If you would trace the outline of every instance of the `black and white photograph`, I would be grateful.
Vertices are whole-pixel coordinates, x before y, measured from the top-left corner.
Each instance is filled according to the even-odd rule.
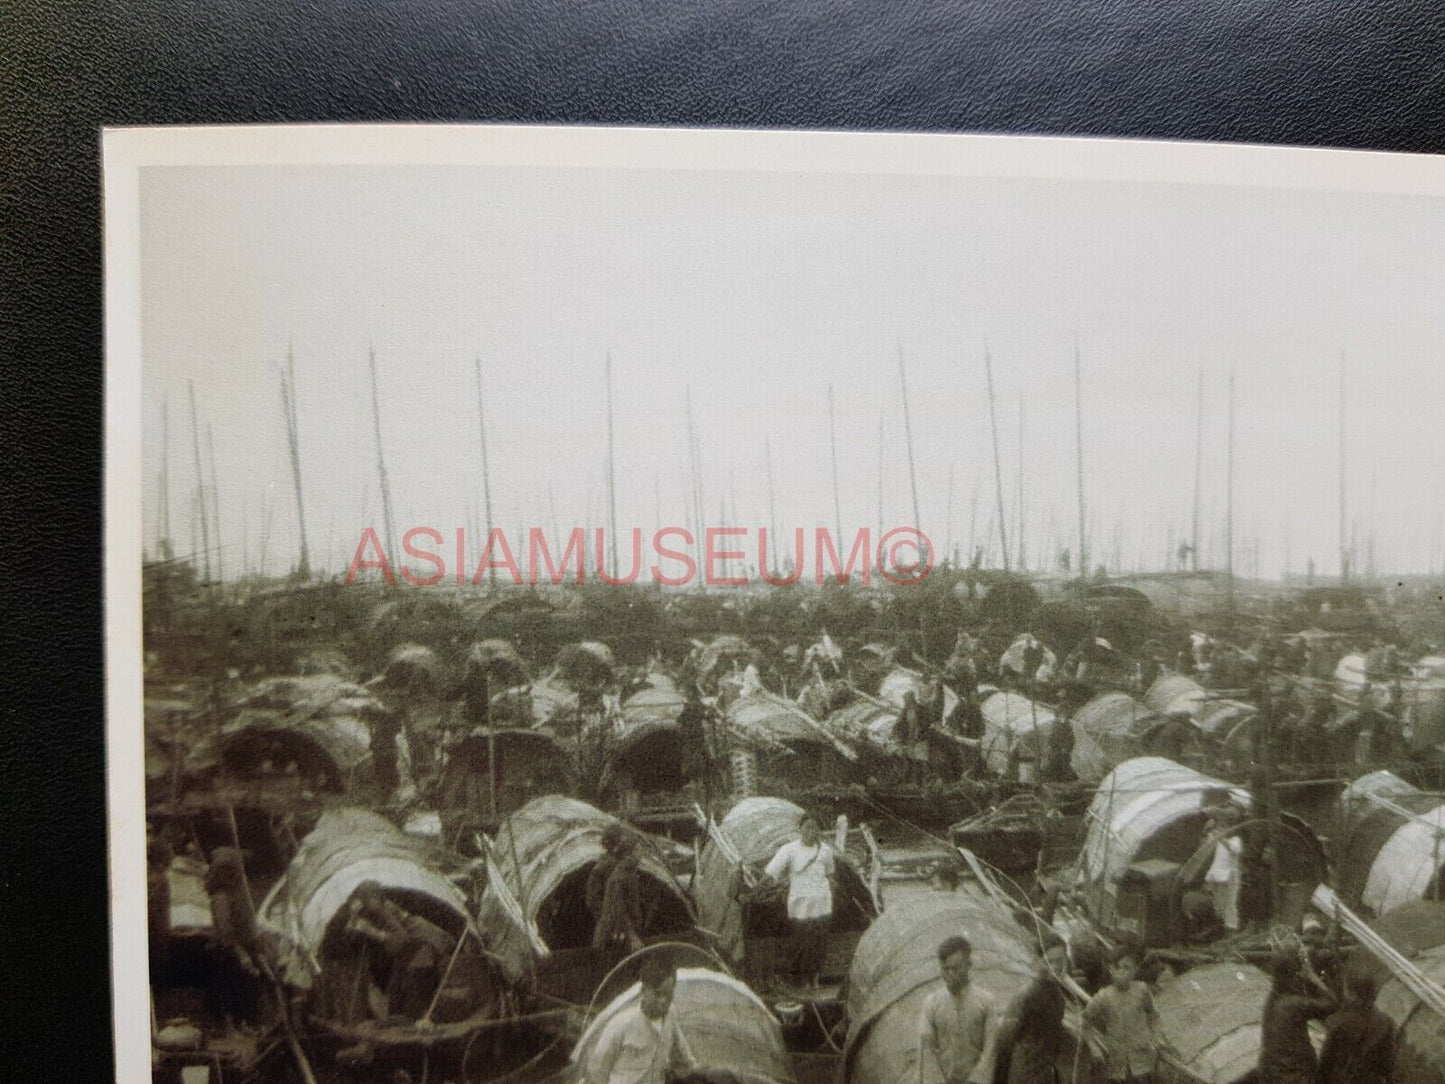
[[[121,1080],[185,1084],[1445,1084],[1445,165],[1438,158],[1345,151],[1004,136],[380,125],[109,130],[105,132],[107,742],[117,1063]]]

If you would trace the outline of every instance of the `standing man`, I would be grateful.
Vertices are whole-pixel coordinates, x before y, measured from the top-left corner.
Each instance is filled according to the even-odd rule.
[[[641,948],[642,911],[639,870],[634,840],[620,825],[612,824],[604,831],[603,846],[606,853],[592,868],[585,889],[586,901],[595,918],[593,947],[603,948],[621,945],[628,953]]]
[[[1395,1051],[1394,1022],[1374,1005],[1379,986],[1375,975],[1361,967],[1349,973],[1346,978],[1344,1006],[1326,1020],[1327,1037],[1320,1058],[1323,1084],[1389,1084],[1394,1067]]]
[[[686,1071],[697,1068],[697,1063],[671,1010],[677,983],[675,966],[652,955],[642,961],[638,999],[620,1011],[605,1027],[587,1059],[583,1074],[586,1084],[665,1084],[670,1070]]]
[[[1055,934],[1045,944],[1040,967],[1034,982],[1023,992],[1007,1012],[996,1043],[992,1084],[1058,1084],[1057,1062],[1067,1048],[1068,1036],[1063,1024],[1067,1001],[1062,982],[1067,973],[1067,947]]]
[[[1260,1084],[1320,1084],[1320,1067],[1308,1030],[1309,1021],[1328,1017],[1336,1007],[1333,999],[1323,996],[1327,991],[1321,986],[1318,996],[1313,997],[1305,982],[1307,959],[1306,951],[1302,946],[1298,954],[1278,953],[1272,963],[1272,986],[1264,1007],[1261,1025],[1261,1041],[1257,1078]]]
[[[1108,1080],[1112,1082],[1142,1084],[1152,1081],[1157,1055],[1157,1014],[1149,985],[1136,979],[1138,960],[1133,950],[1123,946],[1116,954],[1110,969],[1110,984],[1097,992],[1084,1009],[1084,1021],[1091,1032],[1102,1039]]]
[[[813,816],[805,814],[799,822],[800,838],[782,846],[768,863],[765,872],[774,881],[781,882],[786,878],[788,886],[787,911],[796,943],[794,973],[816,989],[820,983],[833,907],[832,878],[835,872],[836,859],[831,847],[822,840],[818,823]]]
[[[991,1080],[992,1066],[989,1043],[994,1029],[996,1010],[992,995],[970,983],[972,944],[963,936],[954,936],[944,940],[937,950],[944,987],[928,995],[921,1012],[917,1058],[917,1084],[985,1084]]]

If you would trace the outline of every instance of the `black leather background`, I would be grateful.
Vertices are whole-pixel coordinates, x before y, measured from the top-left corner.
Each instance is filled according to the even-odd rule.
[[[4,137],[0,187],[0,482],[5,606],[0,628],[0,761],[4,769],[0,894],[9,915],[0,925],[0,1018],[9,1023],[0,1076],[26,1080],[32,1058],[46,1081],[110,1078],[100,632],[101,313],[97,130],[108,125],[295,121],[446,120],[999,131],[1247,141],[1432,152],[1445,151],[1445,6],[1440,3],[1153,0],[1130,4],[1079,0],[852,0],[790,4],[777,0],[535,0],[218,0],[0,1],[0,108]]]

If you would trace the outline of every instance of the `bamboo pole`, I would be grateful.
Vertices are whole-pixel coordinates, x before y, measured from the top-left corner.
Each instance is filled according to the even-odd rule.
[[[907,388],[903,350],[899,343],[898,353],[900,382],[909,470],[910,488],[914,518],[914,529],[921,531],[922,524],[917,491],[913,441],[911,429],[911,418]]]
[[[474,356],[475,379],[477,392],[479,437],[483,483],[483,509],[485,517],[484,530],[481,541],[485,553],[489,533],[494,523],[490,484],[489,465],[485,419],[485,401],[481,358],[479,353]],[[496,567],[488,567],[489,587],[494,589],[496,581]]]
[[[775,575],[778,571],[777,550],[777,524],[775,502],[774,481],[770,443],[770,437],[765,435],[765,455],[766,477],[768,489],[769,515],[769,535],[772,542],[771,553],[772,571]]]
[[[169,492],[169,435],[168,398],[162,402],[162,457],[160,473],[160,489],[157,519],[157,552],[160,560],[170,560],[170,536],[171,530]]]
[[[607,487],[609,511],[609,536],[613,576],[619,575],[617,552],[617,535],[615,473],[615,455],[612,376],[612,361],[610,350],[606,356],[605,368],[607,420]]]
[[[995,472],[999,535],[1004,572],[1010,570],[1009,546],[1007,538],[1006,519],[1000,450],[998,436],[995,395],[990,351],[985,341],[984,352]]]
[[[282,376],[283,413],[286,425],[289,455],[300,535],[300,552],[298,572],[303,579],[309,579],[311,570],[300,464],[299,439],[299,420],[294,369],[294,347],[288,343],[287,367]]]
[[[1020,396],[1018,408],[1018,465],[1017,488],[1017,530],[1016,534],[1018,558],[1018,566],[1021,572],[1026,571],[1026,551],[1024,535],[1025,529],[1024,473],[1025,451],[1025,410],[1023,397]]]
[[[835,514],[835,537],[840,548],[843,546],[842,539],[838,468],[836,438],[834,388],[831,382],[828,387],[828,410],[834,510]]]
[[[1229,611],[1232,617],[1235,603],[1234,536],[1234,466],[1235,444],[1235,373],[1231,370],[1228,383],[1227,473],[1226,496],[1226,525],[1225,536],[1227,583],[1227,595]]]
[[[875,540],[875,547],[880,544],[883,536],[885,480],[884,474],[885,466],[884,446],[885,428],[885,421],[884,412],[880,409],[878,436],[878,484],[877,507],[877,526],[878,536]]]
[[[389,480],[386,470],[379,409],[379,389],[375,351],[373,346],[369,351],[373,414],[379,484],[381,492],[385,538],[382,548],[392,569],[396,568],[395,556],[393,548],[395,535]]]
[[[1075,405],[1076,425],[1076,456],[1077,498],[1079,529],[1078,544],[1078,559],[1079,575],[1081,579],[1086,579],[1089,573],[1088,562],[1083,457],[1083,447],[1081,373],[1081,361],[1079,345],[1076,339],[1074,346]]]
[[[1338,480],[1340,575],[1341,584],[1348,582],[1352,555],[1347,533],[1346,447],[1346,372],[1345,353],[1341,350],[1339,362],[1338,385]]]
[[[211,479],[210,489],[212,514],[211,519],[214,529],[216,544],[217,580],[223,582],[225,578],[223,556],[224,548],[221,542],[221,525],[219,509],[218,484],[211,425],[207,421],[205,429],[205,439]]]
[[[201,542],[204,575],[207,582],[211,580],[210,551],[210,536],[205,495],[205,478],[202,466],[201,451],[194,382],[190,380],[188,384],[196,482],[196,492],[200,522]]]
[[[1200,539],[1199,534],[1203,447],[1202,437],[1204,414],[1204,371],[1201,365],[1198,376],[1196,424],[1196,447],[1190,552],[1191,570],[1197,572],[1199,568],[1199,553]]]

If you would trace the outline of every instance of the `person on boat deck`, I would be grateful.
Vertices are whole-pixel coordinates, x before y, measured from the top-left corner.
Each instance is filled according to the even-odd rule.
[[[455,939],[444,930],[418,915],[413,914],[385,897],[378,882],[368,881],[359,886],[352,899],[346,928],[380,944],[391,963],[383,1016],[388,1019],[395,1016],[416,1020],[425,1015],[442,978],[442,972],[455,947]]]
[[[602,844],[605,852],[589,872],[585,890],[586,903],[594,918],[593,946],[599,948],[621,945],[630,952],[642,947],[640,931],[643,922],[639,870],[635,841],[620,824],[612,823],[604,830]]]
[[[1265,1003],[1261,1024],[1261,1041],[1257,1077],[1259,1084],[1320,1084],[1320,1067],[1308,1030],[1309,1021],[1327,1018],[1338,1006],[1311,969],[1305,948],[1295,952],[1282,951],[1276,954],[1271,965],[1272,987]],[[1307,974],[1311,983],[1318,984],[1313,992],[1306,983]]]
[[[1227,818],[1222,817],[1211,818],[1206,827],[1206,837],[1214,837],[1212,860],[1205,874],[1204,882],[1211,895],[1215,912],[1226,929],[1233,932],[1241,928],[1240,902],[1243,878],[1243,841],[1236,835],[1217,835],[1228,828]]]
[[[370,732],[370,747],[373,770],[377,782],[389,799],[400,783],[397,741],[404,728],[403,714],[383,702],[375,708],[368,709],[363,715]]]
[[[163,838],[151,838],[147,844],[147,915],[149,962],[152,979],[163,969],[169,958],[171,893],[169,871],[174,858],[173,847]]]
[[[928,995],[920,1013],[916,1084],[985,1084],[992,1079],[991,1042],[995,1028],[997,1011],[993,997],[988,991],[970,982],[972,944],[963,936],[952,936],[940,943],[937,953],[944,986]]]
[[[490,695],[488,667],[478,658],[469,656],[464,675],[457,692],[462,704],[462,719],[465,726],[472,729],[488,727],[490,721]]]
[[[214,851],[203,881],[209,896],[214,930],[221,943],[235,952],[244,968],[254,975],[267,963],[266,951],[257,927],[254,906],[247,891],[242,855],[236,848],[223,846]]]
[[[678,731],[682,746],[680,772],[684,780],[696,782],[703,791],[705,808],[711,808],[710,796],[713,761],[712,745],[708,731],[708,711],[694,680],[684,683],[684,705],[677,718]]]
[[[833,907],[832,879],[836,868],[836,859],[832,849],[822,838],[818,823],[814,817],[804,814],[799,823],[799,838],[780,847],[765,868],[766,875],[777,883],[786,878],[788,886],[787,912],[796,945],[793,961],[795,974],[815,987],[819,984],[825,957]]]
[[[672,1010],[677,980],[675,965],[651,954],[641,964],[639,997],[624,1008],[606,1025],[582,1067],[585,1084],[665,1084],[671,1072],[685,1072],[697,1068],[697,1062]]]
[[[1389,1084],[1394,1069],[1395,1053],[1395,1028],[1392,1019],[1375,1007],[1379,984],[1374,974],[1362,967],[1348,972],[1345,982],[1345,997],[1343,1006],[1326,1020],[1327,1037],[1320,1058],[1322,1084]]]
[[[1149,985],[1137,979],[1138,958],[1134,949],[1126,946],[1117,950],[1110,968],[1110,983],[1095,993],[1084,1009],[1083,1018],[1089,1033],[1101,1039],[1108,1081],[1135,1084],[1152,1081],[1157,1057],[1157,1014]]]
[[[1067,1047],[1067,1035],[1063,1026],[1066,998],[1062,980],[1067,974],[1067,950],[1063,940],[1050,932],[1047,936],[1039,969],[1033,982],[1004,1013],[995,1044],[992,1084],[1058,1084],[1057,1062]]]

